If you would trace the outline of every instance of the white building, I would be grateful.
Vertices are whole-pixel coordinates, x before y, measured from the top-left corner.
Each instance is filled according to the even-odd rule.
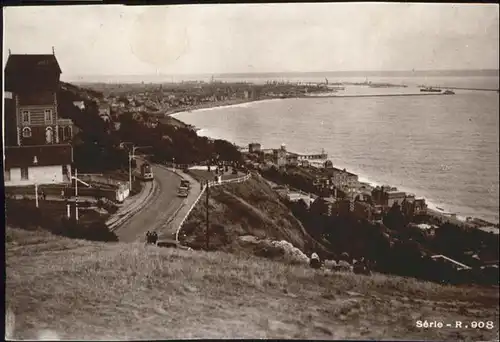
[[[84,110],[85,108],[85,106],[84,101],[73,101],[73,105],[81,110]]]
[[[6,187],[13,186],[25,186],[32,185],[69,183],[71,179],[71,165],[73,161],[72,149],[70,145],[35,145],[37,146],[11,147],[5,150],[4,179],[4,183]]]

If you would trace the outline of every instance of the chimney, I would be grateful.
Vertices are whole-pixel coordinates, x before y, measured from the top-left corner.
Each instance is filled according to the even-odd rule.
[[[9,49],[8,51],[9,53],[9,57],[11,54],[11,49]]]
[[[52,54],[55,55],[55,50],[53,45],[52,48]]]

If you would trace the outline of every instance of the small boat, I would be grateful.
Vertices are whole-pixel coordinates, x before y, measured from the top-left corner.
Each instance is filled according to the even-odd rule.
[[[436,209],[438,209],[440,211],[444,211],[444,209],[440,207],[436,207]]]
[[[455,93],[455,92],[451,90],[447,90],[443,92],[443,95],[454,95]]]
[[[420,91],[423,92],[440,92],[443,90],[439,89],[437,89],[430,87],[426,87],[428,88],[421,88]]]

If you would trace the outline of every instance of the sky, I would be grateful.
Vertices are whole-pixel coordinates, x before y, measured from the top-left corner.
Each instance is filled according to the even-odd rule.
[[[9,48],[13,54],[52,53],[52,45],[63,72],[63,78],[98,75],[206,74],[268,72],[354,71],[404,70],[498,69],[499,53],[499,12],[497,4],[316,3],[289,4],[231,4],[160,6],[149,7],[145,6],[104,5],[88,6],[29,6],[4,8],[4,67]]]

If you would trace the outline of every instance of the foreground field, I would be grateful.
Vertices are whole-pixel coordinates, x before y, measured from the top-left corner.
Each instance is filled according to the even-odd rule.
[[[30,232],[6,228],[6,280],[7,338],[26,339],[55,338],[68,339],[158,339],[197,338],[273,338],[330,339],[362,338],[389,339],[493,340],[498,338],[498,289],[447,287],[408,279],[378,275],[367,277],[316,270],[301,266],[292,266],[253,257],[237,256],[218,252],[210,253],[146,247],[142,244],[94,243],[57,237],[41,231]],[[447,323],[478,321],[494,321],[494,329],[416,328],[416,320],[439,321]]]

